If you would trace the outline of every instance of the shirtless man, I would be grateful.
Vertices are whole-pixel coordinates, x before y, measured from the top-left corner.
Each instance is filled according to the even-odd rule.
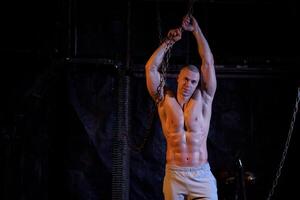
[[[167,145],[166,160],[166,168],[163,189],[165,200],[197,199],[214,200],[218,200],[216,180],[210,169],[208,161],[207,139],[210,123],[213,98],[216,90],[216,79],[214,65],[214,59],[208,44],[196,20],[193,16],[185,16],[182,22],[182,29],[186,31],[192,32],[196,40],[201,61],[201,65],[200,69],[193,65],[184,66],[181,70],[177,78],[177,92],[175,93],[164,87],[160,90],[160,94],[157,94],[157,89],[160,83],[161,76],[158,70],[164,58],[167,49],[176,42],[181,39],[181,29],[171,29],[168,34],[168,39],[159,46],[149,59],[146,65],[146,79],[148,91],[152,97],[157,103],[158,111]]]

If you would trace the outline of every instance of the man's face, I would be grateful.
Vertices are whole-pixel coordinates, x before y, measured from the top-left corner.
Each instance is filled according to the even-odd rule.
[[[182,96],[187,97],[191,97],[195,90],[198,84],[199,80],[199,74],[198,72],[194,72],[188,69],[184,69],[180,71],[180,72],[177,79],[178,87],[178,91]]]

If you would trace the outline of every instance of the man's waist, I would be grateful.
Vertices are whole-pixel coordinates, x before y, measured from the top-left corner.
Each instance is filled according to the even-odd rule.
[[[183,166],[171,163],[167,163],[166,166],[166,170],[177,171],[191,171],[206,170],[210,170],[210,166],[208,162],[206,160],[206,162],[198,164],[190,165],[192,166],[187,166],[183,165]]]

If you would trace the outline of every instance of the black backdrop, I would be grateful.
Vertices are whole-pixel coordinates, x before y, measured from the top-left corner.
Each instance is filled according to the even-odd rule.
[[[105,5],[98,1],[87,1],[5,2],[1,14],[1,20],[3,27],[1,31],[1,94],[1,161],[1,199],[112,199],[112,158],[113,130],[119,101],[117,93],[120,76],[118,65],[123,71],[129,63],[126,73],[130,79],[130,130],[128,138],[131,144],[136,145],[142,144],[150,124],[151,133],[141,153],[130,149],[130,184],[129,191],[130,199],[162,199],[161,189],[164,172],[164,157],[165,143],[157,116],[150,122],[150,117],[152,102],[146,90],[143,68],[144,64],[158,44],[157,1],[112,1]],[[299,82],[299,53],[293,49],[299,46],[298,32],[295,27],[299,17],[297,1],[276,2],[272,1],[254,1],[196,1],[194,5],[194,14],[199,20],[215,55],[217,70],[218,87],[214,104],[208,143],[210,160],[213,171],[218,180],[220,199],[235,199],[236,187],[235,183],[225,184],[225,179],[237,174],[236,161],[241,158],[245,171],[253,173],[256,178],[255,183],[246,185],[248,199],[265,199],[270,189],[283,151],[291,120]],[[288,199],[297,195],[296,185],[290,183],[297,178],[296,145],[298,134],[293,134],[287,158],[278,186],[275,191],[274,199]],[[172,76],[178,70],[177,66],[186,62],[199,63],[193,40],[185,33],[182,42],[173,46],[170,69]],[[163,34],[170,28],[178,26],[186,8],[186,1],[165,1],[159,3],[161,18],[161,26]],[[172,87],[176,88],[174,75],[167,79]],[[294,132],[299,132],[299,119],[294,126]]]

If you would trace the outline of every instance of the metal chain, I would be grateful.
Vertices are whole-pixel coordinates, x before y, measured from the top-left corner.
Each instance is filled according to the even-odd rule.
[[[166,47],[165,57],[162,63],[160,70],[161,76],[160,83],[157,89],[157,93],[155,95],[155,107],[151,103],[150,108],[150,112],[146,112],[148,113],[148,123],[146,126],[146,133],[140,145],[134,145],[129,138],[127,138],[128,144],[131,150],[135,151],[136,152],[141,152],[144,148],[151,135],[152,130],[151,127],[153,126],[156,113],[157,113],[157,108],[156,110],[157,103],[161,100],[160,93],[165,84],[165,80],[168,63],[168,61],[170,57],[170,51],[171,43],[167,44],[167,49]],[[157,27],[160,44],[167,41],[168,38],[163,39],[162,36],[161,23],[161,19],[159,9],[159,5],[158,0],[156,6]],[[129,136],[125,135],[123,136],[127,137]]]
[[[160,82],[155,95],[155,100],[156,106],[162,99],[161,92],[163,88],[165,85],[166,75],[167,69],[169,65],[169,60],[171,56],[171,49],[174,43],[171,38],[165,37],[167,38],[162,39],[161,23],[161,19],[158,7],[158,4],[157,7],[157,21],[159,22],[158,25],[159,37],[161,44],[165,42],[168,44],[164,53],[165,55],[164,57],[160,68],[161,72]],[[191,16],[193,11],[193,5],[195,1],[196,0],[190,0],[189,2],[187,14],[189,16]],[[182,26],[181,28],[180,26],[180,31],[183,32]]]
[[[273,182],[272,187],[267,198],[267,200],[270,200],[274,193],[275,189],[276,185],[277,186],[279,178],[281,174],[281,171],[283,167],[287,153],[291,138],[293,131],[294,125],[296,118],[296,117],[298,110],[298,106],[300,99],[300,86],[298,89],[298,94],[296,98],[296,101],[293,114],[287,139],[285,145],[284,151],[283,151],[281,160],[277,171],[276,174],[275,178]]]
[[[161,93],[162,90],[165,84],[167,67],[168,67],[169,64],[170,54],[171,56],[170,52],[172,45],[169,43],[167,43],[167,47],[164,53],[165,56],[164,56],[160,69],[160,74],[161,74],[160,78],[160,82],[155,95],[155,102],[156,106],[162,100]],[[156,3],[156,9],[157,23],[157,27],[160,44],[167,42],[168,38],[162,38],[161,19],[161,17],[159,9],[159,4],[157,0]]]
[[[124,134],[124,137],[126,137],[128,146],[130,147],[130,150],[137,152],[141,152],[144,148],[151,135],[151,128],[153,124],[156,112],[153,112],[157,109],[153,108],[154,105],[151,104],[149,110],[151,111],[147,111],[148,115],[147,119],[148,118],[149,120],[146,129],[146,133],[143,139],[142,140],[141,144],[137,145],[134,145],[132,141],[128,137],[128,135]]]
[[[146,134],[142,141],[142,142],[139,146],[135,145],[134,145],[130,142],[129,138],[127,138],[128,144],[129,145],[131,150],[133,150],[137,152],[141,152],[141,151],[145,146],[147,142],[151,135],[151,130],[157,109],[156,110],[157,105],[162,99],[161,93],[163,88],[165,84],[167,69],[169,65],[169,60],[171,56],[171,49],[174,43],[171,38],[166,37],[162,38],[161,22],[161,18],[159,10],[159,1],[156,1],[156,7],[157,27],[160,44],[164,43],[164,41],[167,45],[167,46],[164,53],[164,57],[160,67],[160,82],[155,95],[155,106],[154,108],[151,104],[151,111],[147,113],[149,113],[149,118],[148,122],[149,122],[146,128]],[[190,0],[189,2],[187,15],[191,16],[193,11],[192,7],[195,0]],[[181,32],[184,31],[182,30],[184,29],[180,28]],[[128,137],[127,135],[124,136]]]
[[[190,16],[192,15],[193,11],[193,5],[195,1],[196,0],[190,0],[189,2],[187,15]]]
[[[165,52],[165,56],[161,65],[160,72],[161,73],[160,82],[156,92],[155,99],[156,106],[162,99],[161,93],[163,88],[165,85],[166,76],[167,68],[169,65],[169,60],[171,56],[171,50],[173,43],[169,42],[167,42],[167,46]]]

